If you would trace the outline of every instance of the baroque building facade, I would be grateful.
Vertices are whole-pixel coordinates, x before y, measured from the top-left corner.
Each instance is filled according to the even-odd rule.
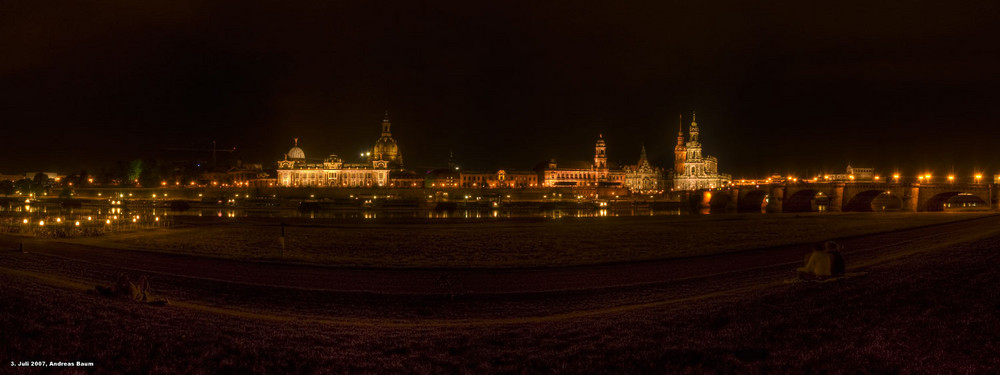
[[[624,175],[623,185],[632,192],[649,193],[662,189],[662,171],[658,168],[653,167],[649,162],[646,153],[644,144],[641,149],[640,157],[636,165],[627,165],[623,167]]]
[[[277,177],[277,185],[285,187],[382,187],[390,185],[390,171],[402,169],[402,158],[397,144],[391,135],[388,113],[382,123],[382,134],[371,151],[365,153],[366,161],[362,163],[349,163],[334,154],[321,159],[307,159],[304,151],[298,145],[298,139],[294,139],[294,145],[284,156],[283,160],[278,160]]]
[[[625,172],[619,169],[610,167],[607,160],[606,145],[603,135],[599,135],[599,139],[595,142],[595,153],[592,163],[582,162],[571,162],[559,167],[554,158],[550,160],[546,168],[542,169],[542,185],[548,187],[621,187],[624,183]]]
[[[688,133],[688,139],[685,143],[682,125],[679,130],[675,152],[673,183],[673,190],[692,190],[717,188],[729,184],[732,176],[718,172],[718,160],[714,157],[702,154],[702,146],[699,140],[699,130],[694,112]]]

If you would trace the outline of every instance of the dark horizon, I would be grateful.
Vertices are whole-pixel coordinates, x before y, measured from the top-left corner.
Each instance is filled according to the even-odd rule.
[[[11,4],[0,26],[10,38],[1,42],[6,56],[0,62],[0,116],[7,141],[0,154],[0,173],[95,170],[118,161],[165,156],[169,148],[202,147],[216,141],[220,149],[235,146],[245,162],[271,164],[290,148],[295,137],[310,158],[336,153],[347,160],[376,141],[383,112],[389,110],[393,133],[409,169],[445,166],[450,151],[465,168],[526,170],[551,157],[563,161],[590,159],[598,133],[607,140],[609,159],[634,164],[644,143],[650,158],[661,168],[669,168],[680,113],[686,130],[691,111],[697,111],[705,153],[719,158],[720,170],[736,178],[843,171],[848,163],[889,172],[969,175],[1000,173],[1000,156],[991,151],[1000,134],[999,79],[1000,48],[989,35],[1000,35],[994,2],[937,5],[926,3],[836,5],[824,9],[811,4],[683,4],[571,6],[567,4],[370,4],[334,3],[274,4],[161,2],[134,8],[120,4],[64,4],[57,8],[31,3]]]

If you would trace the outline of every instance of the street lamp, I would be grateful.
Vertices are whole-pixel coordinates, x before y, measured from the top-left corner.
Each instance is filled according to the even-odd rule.
[[[981,174],[977,174],[974,176],[977,184],[979,184],[981,182],[982,176]]]
[[[897,184],[899,181],[900,176],[898,173],[893,175],[893,178]]]
[[[948,178],[949,182],[952,183],[954,182],[954,177],[953,175],[949,175]]]

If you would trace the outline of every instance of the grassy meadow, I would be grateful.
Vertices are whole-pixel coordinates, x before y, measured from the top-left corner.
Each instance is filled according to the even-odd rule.
[[[821,214],[767,214],[537,219],[496,219],[474,220],[448,219],[386,220],[291,220],[285,230],[285,249],[281,249],[279,219],[221,219],[210,222],[199,222],[168,229],[152,230],[70,241],[99,246],[249,260],[286,260],[343,266],[481,268],[568,266],[684,257],[810,242],[869,234],[979,217],[983,213],[825,213]]]

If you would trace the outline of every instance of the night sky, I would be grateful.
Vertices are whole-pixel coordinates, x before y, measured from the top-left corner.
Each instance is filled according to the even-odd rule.
[[[766,2],[737,1],[624,4],[617,2],[439,2],[405,1],[394,4],[366,1],[345,2],[147,1],[138,9],[133,1],[15,1],[4,5],[0,17],[0,117],[3,126],[0,172],[95,170],[116,161],[145,157],[173,157],[165,149],[235,145],[244,161],[273,165],[297,137],[309,158],[337,153],[349,161],[378,138],[383,112],[388,109],[407,168],[420,169],[446,165],[449,150],[467,168],[525,170],[544,160],[589,160],[599,132],[607,139],[610,160],[634,163],[644,142],[652,160],[668,169],[681,112],[686,126],[696,109],[705,153],[719,157],[721,170],[740,177],[843,170],[847,163],[890,171],[971,174],[974,168],[1000,174],[1000,59],[1000,7],[994,2]]]

